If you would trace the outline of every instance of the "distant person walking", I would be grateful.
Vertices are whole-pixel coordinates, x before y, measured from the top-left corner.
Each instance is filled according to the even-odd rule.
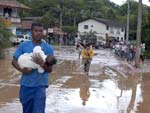
[[[78,43],[76,46],[76,49],[78,53],[78,58],[80,59],[83,48],[84,50],[84,45],[82,43]]]
[[[84,72],[88,73],[86,74],[88,75],[91,63],[92,58],[93,60],[94,53],[92,49],[91,49],[89,44],[86,44],[85,48],[82,52],[82,62],[84,65]]]
[[[143,44],[141,44],[140,49],[140,62],[141,60],[143,65],[144,63],[144,55],[145,49]]]

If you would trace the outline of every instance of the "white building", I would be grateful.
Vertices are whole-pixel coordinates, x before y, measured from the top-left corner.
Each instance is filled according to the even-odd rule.
[[[6,25],[7,29],[8,29],[14,34],[16,34],[16,28],[21,26],[21,19],[19,13],[23,11],[21,10],[27,9],[25,10],[29,10],[30,8],[20,3],[15,0],[0,0],[0,21],[1,21]]]
[[[87,32],[91,32],[89,31],[95,32],[95,34],[97,37],[97,41],[99,42],[104,41],[106,42],[108,36],[109,40],[113,40],[114,39],[120,41],[124,41],[125,39],[125,27],[116,23],[115,22],[111,20],[103,19],[95,18],[97,19],[90,19],[83,21],[78,24],[78,37],[80,37],[80,35],[84,35]]]

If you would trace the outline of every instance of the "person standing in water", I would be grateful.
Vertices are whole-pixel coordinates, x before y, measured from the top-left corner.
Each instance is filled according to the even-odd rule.
[[[40,55],[32,57],[32,60],[37,64],[41,66],[44,70],[44,72],[43,73],[39,73],[37,69],[25,68],[21,68],[18,63],[18,57],[25,53],[32,53],[34,48],[34,47],[39,46],[41,47],[45,54],[46,55],[54,56],[54,51],[52,46],[47,43],[42,41],[43,35],[43,25],[40,23],[34,22],[36,23],[33,23],[31,28],[32,32],[32,40],[23,42],[19,45],[15,52],[13,56],[12,64],[16,69],[22,73],[22,74],[20,82],[20,89],[19,98],[22,105],[23,111],[23,113],[45,113],[46,97],[46,89],[48,86],[48,77],[49,79],[48,72],[49,74],[52,70],[52,66],[50,64],[50,66],[45,64],[41,56]]]
[[[86,44],[85,48],[82,52],[82,62],[84,66],[84,72],[88,74],[87,75],[89,74],[90,64],[91,66],[91,61],[93,58],[94,54],[93,50],[90,46],[90,44]]]

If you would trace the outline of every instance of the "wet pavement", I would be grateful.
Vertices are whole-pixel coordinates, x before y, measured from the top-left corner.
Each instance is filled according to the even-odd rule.
[[[89,76],[86,75],[83,71],[83,66],[81,62],[82,61],[78,59],[78,55],[74,49],[75,48],[63,48],[63,49],[55,51],[55,55],[56,55],[58,59],[58,63],[54,67],[53,71],[50,75],[50,82],[49,86],[47,90],[46,113],[150,113],[150,73],[147,71],[150,70],[149,64],[145,64],[146,66],[146,71],[143,71],[136,72],[134,68],[122,61],[120,61],[112,54],[110,50],[94,50],[95,54],[91,66]],[[0,113],[21,113],[22,109],[18,99],[18,96],[20,73],[14,69],[11,65],[12,54],[16,48],[10,48],[5,51],[5,55],[0,60]],[[140,72],[145,72],[141,74]]]

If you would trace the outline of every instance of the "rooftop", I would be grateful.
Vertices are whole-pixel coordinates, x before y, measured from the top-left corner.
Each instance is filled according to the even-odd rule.
[[[23,4],[18,2],[15,0],[0,0],[0,6],[7,7],[19,8],[24,9],[32,9],[28,7]]]
[[[104,25],[115,26],[124,27],[124,25],[112,20],[99,18],[95,18],[93,19],[99,22],[106,24]]]

